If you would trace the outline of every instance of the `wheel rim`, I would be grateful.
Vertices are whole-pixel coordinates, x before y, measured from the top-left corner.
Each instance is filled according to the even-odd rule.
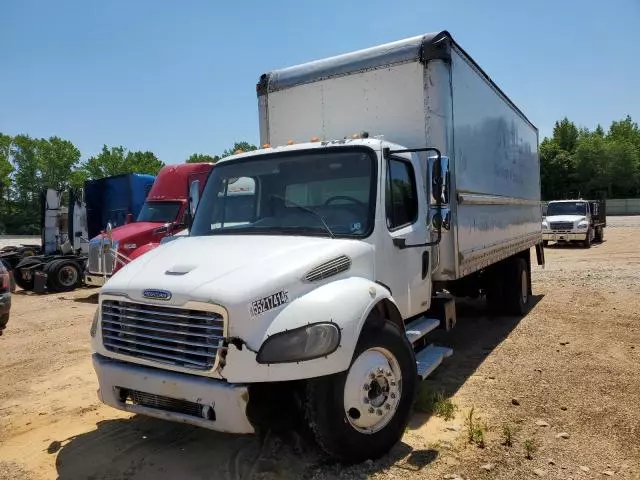
[[[527,273],[526,269],[523,269],[521,273],[521,296],[523,304],[526,304],[528,300],[528,280]]]
[[[65,287],[73,286],[77,282],[78,276],[77,270],[72,266],[68,265],[63,267],[59,270],[58,277],[59,282]]]
[[[399,363],[391,352],[383,348],[375,347],[361,353],[350,368],[344,387],[344,404],[345,416],[353,428],[362,433],[373,434],[385,427],[395,415],[402,393],[402,376]]]

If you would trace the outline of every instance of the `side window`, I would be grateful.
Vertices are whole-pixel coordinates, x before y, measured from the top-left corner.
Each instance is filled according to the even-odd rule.
[[[387,225],[390,231],[412,224],[417,220],[418,214],[418,207],[417,192],[413,167],[409,162],[396,159],[392,159],[388,161],[388,167],[386,185],[386,209]]]

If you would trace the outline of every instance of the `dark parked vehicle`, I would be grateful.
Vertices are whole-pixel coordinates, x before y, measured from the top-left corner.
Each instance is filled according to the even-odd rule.
[[[4,266],[3,262],[0,262],[0,336],[1,336],[8,322],[11,304],[11,278],[9,272]]]

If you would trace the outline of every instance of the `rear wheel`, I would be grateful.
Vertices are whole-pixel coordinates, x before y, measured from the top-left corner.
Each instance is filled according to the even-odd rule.
[[[387,453],[401,438],[408,422],[416,390],[417,376],[415,358],[412,347],[401,329],[391,322],[384,320],[378,325],[365,325],[354,354],[349,371],[309,380],[306,389],[305,416],[318,444],[332,457],[345,463],[354,463],[377,458]]]
[[[24,290],[33,290],[35,277],[35,271],[39,270],[39,266],[42,264],[42,260],[35,258],[26,258],[18,263],[18,265],[14,268],[13,273],[14,280],[17,286]]]
[[[47,267],[47,288],[52,292],[61,292],[70,291],[76,288],[80,280],[80,269],[76,263],[70,260],[57,260],[50,263]]]
[[[603,240],[604,236],[604,232],[603,227],[599,226],[600,227],[597,227],[595,232],[595,236],[594,240],[599,243],[601,243]]]
[[[520,316],[525,314],[528,310],[530,298],[530,279],[528,265],[524,258],[518,257],[512,257],[497,265],[493,266],[489,273],[485,287],[485,292],[489,308],[495,313],[502,314]]]

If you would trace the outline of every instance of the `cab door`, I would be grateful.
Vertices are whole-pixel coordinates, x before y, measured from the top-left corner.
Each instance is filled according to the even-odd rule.
[[[404,319],[428,310],[431,295],[430,256],[430,247],[414,247],[410,246],[424,244],[430,240],[425,182],[423,178],[423,170],[418,156],[414,154],[397,154],[382,160],[383,169],[381,190],[382,196],[384,227],[379,230],[380,238],[377,245],[381,254],[377,255],[376,276],[378,281],[389,288]]]

